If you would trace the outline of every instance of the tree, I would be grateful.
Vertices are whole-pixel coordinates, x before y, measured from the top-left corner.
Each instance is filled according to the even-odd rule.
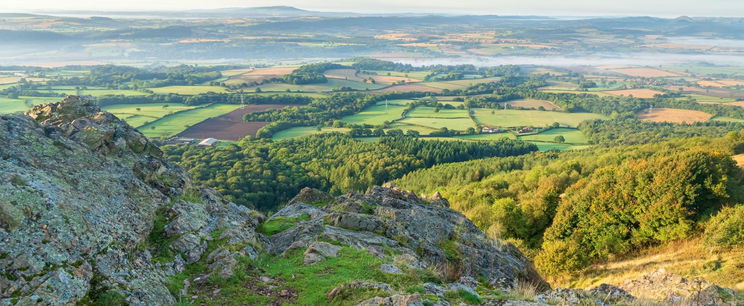
[[[565,141],[565,140],[564,136],[560,135],[559,135],[554,138],[554,140],[555,142],[560,143],[564,143]]]

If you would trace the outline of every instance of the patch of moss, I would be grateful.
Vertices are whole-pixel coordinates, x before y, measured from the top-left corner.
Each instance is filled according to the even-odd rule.
[[[297,225],[301,221],[307,221],[311,219],[310,214],[304,214],[297,217],[292,218],[284,217],[277,217],[260,224],[257,229],[258,232],[270,236],[284,231]]]

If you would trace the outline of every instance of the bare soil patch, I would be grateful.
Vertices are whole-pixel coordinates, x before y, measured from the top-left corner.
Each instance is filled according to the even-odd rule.
[[[255,136],[258,130],[270,122],[247,122],[243,121],[243,116],[250,113],[272,109],[281,109],[289,105],[248,105],[244,107],[224,115],[215,118],[211,118],[190,127],[178,135],[180,137],[197,139],[214,138],[222,140],[226,140],[237,141],[247,136]]]
[[[645,121],[658,122],[686,123],[690,123],[708,121],[713,115],[699,111],[679,109],[663,108],[656,108],[654,109],[647,109],[637,114],[638,118]]]

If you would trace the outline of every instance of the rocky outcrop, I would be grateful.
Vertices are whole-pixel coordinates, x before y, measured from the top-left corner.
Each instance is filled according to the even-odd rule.
[[[160,150],[136,130],[111,114],[103,112],[91,101],[69,96],[61,102],[34,107],[27,115],[0,115],[0,242],[0,305],[21,304],[43,304],[66,305],[93,300],[103,295],[135,305],[167,305],[177,302],[165,285],[170,276],[184,269],[186,264],[206,258],[207,245],[213,240],[228,241],[243,248],[231,248],[223,258],[256,252],[250,249],[261,245],[254,231],[256,221],[247,209],[225,202],[214,190],[193,188],[185,172],[163,159]]]
[[[308,248],[306,262],[317,262],[322,256],[308,250],[316,247],[319,241],[334,241],[360,250],[364,250],[379,257],[393,257],[398,259],[399,265],[383,265],[380,269],[387,273],[405,273],[399,268],[430,268],[437,271],[442,278],[455,281],[464,276],[483,279],[490,286],[507,289],[512,288],[519,282],[534,283],[539,289],[547,289],[548,285],[537,273],[526,258],[512,245],[487,238],[475,225],[460,213],[448,208],[446,201],[440,197],[433,199],[435,205],[411,193],[392,187],[375,186],[364,194],[351,193],[334,199],[317,190],[306,189],[285,208],[276,213],[268,222],[278,218],[296,217],[303,215],[310,216],[305,220],[299,220],[297,225],[270,237],[268,251],[272,254],[282,254],[294,249]]]
[[[620,287],[636,297],[651,300],[659,301],[671,304],[688,305],[737,305],[736,296],[736,292],[730,289],[720,287],[709,283],[701,279],[687,279],[679,275],[661,269],[645,275],[638,279],[624,282]]]

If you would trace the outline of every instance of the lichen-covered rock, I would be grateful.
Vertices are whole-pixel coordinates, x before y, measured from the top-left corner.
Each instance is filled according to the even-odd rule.
[[[419,294],[398,294],[388,297],[376,297],[362,302],[357,305],[359,306],[419,306],[423,306],[424,302]]]
[[[541,289],[547,289],[547,285],[532,267],[529,261],[511,244],[489,239],[470,221],[460,213],[450,209],[440,201],[447,201],[438,197],[439,204],[434,205],[410,192],[400,190],[396,188],[374,186],[365,194],[349,193],[333,200],[316,190],[305,189],[294,203],[276,213],[272,218],[298,216],[303,213],[311,216],[309,220],[298,220],[297,225],[270,237],[268,251],[272,254],[286,254],[287,250],[306,247],[315,241],[335,241],[359,250],[364,250],[381,258],[390,258],[395,262],[401,264],[396,271],[403,267],[407,269],[422,269],[430,267],[440,272],[440,276],[455,282],[463,276],[486,279],[489,285],[499,288],[512,288],[520,281],[535,283]],[[320,207],[302,204],[323,198],[328,204]]]
[[[696,305],[737,305],[736,295],[733,290],[720,287],[709,283],[701,279],[694,279],[690,280],[676,274],[660,269],[645,275],[638,279],[625,282],[619,286],[632,295],[638,298],[649,299],[673,304]]]
[[[109,113],[102,112],[93,101],[70,96],[61,102],[36,106],[25,115],[0,115],[0,253],[0,304],[37,304],[70,305],[89,297],[89,292],[115,292],[132,305],[167,305],[177,302],[165,285],[171,275],[183,269],[187,263],[205,258],[208,242],[216,238],[239,247],[262,245],[254,230],[257,222],[246,209],[227,203],[213,190],[192,188],[187,173],[163,159],[161,151],[138,131]]]

